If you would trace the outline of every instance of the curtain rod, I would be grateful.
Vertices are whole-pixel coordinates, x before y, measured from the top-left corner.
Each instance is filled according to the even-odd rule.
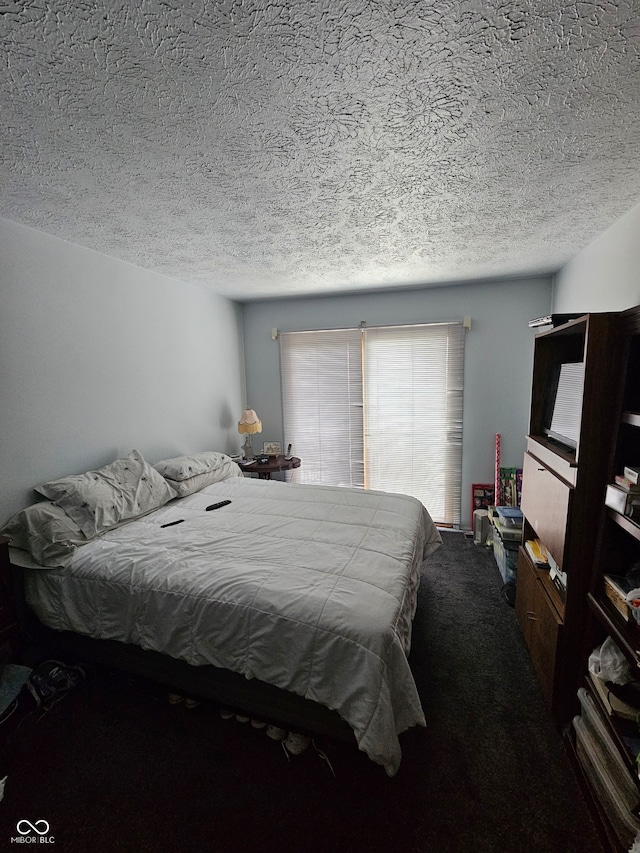
[[[425,323],[390,324],[384,325],[368,326],[366,321],[361,321],[359,326],[337,327],[326,329],[296,330],[283,330],[276,328],[272,328],[272,339],[276,341],[281,333],[290,333],[294,332],[297,334],[339,331],[359,330],[357,331],[397,328],[423,327],[445,325],[462,325],[468,332],[471,328],[472,322],[471,316],[465,316],[463,320],[437,321]]]

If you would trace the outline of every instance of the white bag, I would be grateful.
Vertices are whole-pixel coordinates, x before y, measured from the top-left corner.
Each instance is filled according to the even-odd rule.
[[[636,588],[628,592],[626,596],[626,600],[629,607],[636,622],[640,624],[640,589]]]
[[[588,664],[589,672],[605,681],[610,681],[616,684],[625,684],[632,680],[631,667],[626,658],[610,637],[607,637],[600,647],[596,648],[590,655]]]

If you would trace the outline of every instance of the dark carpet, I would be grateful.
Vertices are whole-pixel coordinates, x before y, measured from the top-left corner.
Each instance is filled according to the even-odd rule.
[[[513,611],[501,595],[501,579],[491,553],[458,533],[444,532],[444,546],[424,564],[410,658],[429,726],[402,734],[403,761],[398,775],[392,779],[353,747],[324,739],[316,741],[333,767],[313,748],[288,760],[281,746],[247,724],[222,720],[215,705],[205,702],[193,709],[169,704],[161,687],[95,667],[87,679],[45,714],[30,713],[12,731],[0,756],[0,775],[7,776],[4,800],[0,804],[0,850],[27,847],[14,841],[18,820],[47,820],[54,842],[46,846],[61,853],[216,851],[252,853],[319,851],[389,853],[394,851],[560,853],[602,851],[559,735],[552,724],[532,670]]]

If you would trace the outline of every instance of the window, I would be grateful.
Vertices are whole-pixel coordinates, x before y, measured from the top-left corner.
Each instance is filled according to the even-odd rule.
[[[464,328],[461,323],[438,323],[406,326],[280,333],[285,441],[293,444],[296,455],[305,460],[297,478],[299,482],[354,486],[410,494],[421,500],[435,521],[445,524],[460,525]]]
[[[301,468],[296,473],[297,482],[317,484],[364,487],[364,439],[362,425],[362,342],[359,328],[308,332],[280,333],[284,434],[286,443],[292,443],[295,455],[304,459],[304,473]]]

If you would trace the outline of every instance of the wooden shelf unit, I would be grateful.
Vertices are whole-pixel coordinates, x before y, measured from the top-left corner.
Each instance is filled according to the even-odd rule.
[[[609,635],[628,660],[640,679],[640,627],[633,618],[626,619],[605,594],[604,575],[626,575],[633,566],[640,565],[640,525],[630,518],[604,505],[606,485],[613,483],[616,474],[622,474],[625,466],[640,465],[640,306],[619,313],[617,324],[619,343],[614,355],[617,365],[617,376],[610,381],[617,395],[610,404],[614,418],[608,440],[602,434],[602,449],[608,448],[608,465],[605,488],[598,491],[602,512],[598,525],[593,558],[589,567],[590,583],[587,595],[587,605],[592,616],[593,630],[584,634],[587,645],[584,652],[587,658],[583,667],[586,686],[600,712],[599,716],[628,771],[630,780],[637,786],[640,801],[640,786],[635,759],[622,738],[623,729],[629,730],[629,723],[609,714],[602,704],[587,669],[588,655]],[[623,849],[608,810],[600,803],[596,792],[591,789],[591,796],[595,803],[594,813],[600,822],[608,850],[619,851]]]
[[[625,620],[604,594],[604,574],[625,575],[636,564],[640,565],[640,524],[628,517],[607,507],[599,535],[594,563],[589,600],[590,607],[604,633],[610,635],[632,664],[637,667],[640,662],[640,627],[635,622]],[[624,351],[616,425],[612,433],[612,460],[608,478],[608,483],[613,483],[616,474],[622,474],[625,466],[640,465],[640,306],[621,313],[620,322]]]
[[[613,451],[611,437],[619,417],[619,378],[623,349],[620,342],[618,313],[588,314],[535,336],[530,426],[524,462],[521,506],[524,516],[523,541],[537,537],[548,549],[558,566],[567,576],[567,588],[562,595],[549,578],[549,572],[534,565],[523,547],[519,555],[516,600],[516,613],[539,680],[558,728],[563,728],[577,712],[577,690],[581,686],[596,626],[586,599],[592,588],[592,561],[604,515],[603,497],[610,474]],[[549,389],[560,364],[567,361],[584,361],[584,372],[580,427],[575,449],[559,445],[545,435],[549,409]]]

